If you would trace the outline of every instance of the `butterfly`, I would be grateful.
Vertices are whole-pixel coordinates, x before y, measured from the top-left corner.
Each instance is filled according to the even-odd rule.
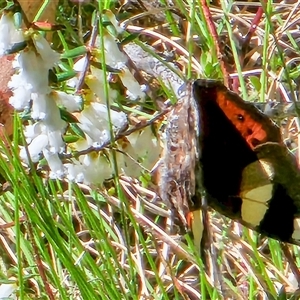
[[[199,79],[192,84],[192,94],[197,105],[199,140],[199,164],[201,187],[205,192],[208,205],[217,211],[234,220],[269,237],[285,242],[300,244],[300,172],[295,158],[285,145],[282,139],[279,127],[251,103],[243,101],[239,96],[226,88],[221,82],[214,80]],[[200,200],[195,197],[192,210],[200,207]]]

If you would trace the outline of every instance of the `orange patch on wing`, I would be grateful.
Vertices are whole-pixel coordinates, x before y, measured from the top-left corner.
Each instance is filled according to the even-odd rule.
[[[227,93],[217,92],[217,102],[220,107],[227,117],[233,124],[247,142],[252,149],[255,147],[252,142],[254,138],[256,140],[261,144],[267,142],[268,138],[266,131],[264,130],[264,126],[253,119],[245,110],[238,106],[229,98]]]

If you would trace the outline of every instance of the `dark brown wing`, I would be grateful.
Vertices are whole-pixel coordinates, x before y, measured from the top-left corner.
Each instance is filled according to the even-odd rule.
[[[296,196],[300,189],[299,171],[296,166],[293,159],[282,142],[279,128],[266,116],[259,111],[250,103],[246,103],[237,95],[228,90],[222,83],[212,80],[196,80],[193,86],[193,94],[199,105],[200,133],[200,161],[203,185],[208,195],[208,204],[223,214],[240,222],[264,234],[282,241],[293,241],[299,239],[296,231],[300,202]],[[285,178],[291,172],[294,177],[290,184]]]

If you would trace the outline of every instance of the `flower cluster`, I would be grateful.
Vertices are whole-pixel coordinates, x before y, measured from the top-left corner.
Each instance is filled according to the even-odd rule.
[[[78,151],[90,149],[97,149],[110,141],[112,132],[116,133],[128,126],[127,116],[124,112],[112,110],[105,105],[105,85],[111,74],[91,65],[88,70],[85,80],[88,90],[81,95],[53,89],[49,80],[49,70],[56,69],[60,62],[60,55],[52,49],[42,34],[31,29],[25,32],[16,29],[13,20],[13,16],[9,14],[3,14],[0,20],[0,55],[4,55],[16,43],[26,41],[26,47],[15,56],[15,73],[8,84],[13,94],[9,101],[16,111],[24,111],[30,114],[30,118],[24,125],[24,135],[28,144],[20,147],[20,157],[26,163],[39,163],[43,157],[49,166],[51,178],[65,179],[88,184],[100,184],[114,173],[111,166],[112,156],[109,151],[87,151],[78,158],[68,156],[68,160],[65,159],[66,155]],[[138,176],[142,168],[138,168],[141,164],[143,168],[151,169],[158,158],[160,150],[160,146],[149,127],[129,136],[118,143],[117,161],[119,170],[131,176]],[[125,90],[128,101],[145,99],[145,88],[138,83],[127,66],[127,56],[121,52],[114,37],[107,33],[103,39],[103,46],[99,41],[97,47],[104,47],[107,65],[119,70],[118,76]],[[66,143],[66,138],[72,130],[69,122],[66,118],[62,118],[62,111],[74,117],[76,127],[82,133],[77,135],[76,141]],[[120,95],[119,91],[109,88],[109,103],[114,104]],[[74,64],[74,71],[81,73],[83,66],[81,59]],[[76,77],[67,82],[70,91],[76,84]],[[100,60],[100,51],[94,50],[94,60]],[[114,18],[111,23],[117,26],[117,22]],[[120,34],[121,28],[116,28]]]
[[[8,49],[9,49],[15,44],[24,41],[24,37],[22,31],[16,29],[12,15],[8,13],[9,14],[3,14],[0,20],[0,56],[4,55]]]

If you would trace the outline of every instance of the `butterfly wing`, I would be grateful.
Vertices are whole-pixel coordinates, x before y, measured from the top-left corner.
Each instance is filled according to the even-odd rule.
[[[228,90],[222,83],[212,80],[196,80],[193,86],[193,93],[199,107],[200,123],[200,161],[203,186],[206,191],[209,205],[221,213],[246,225],[268,236],[284,241],[293,241],[297,235],[296,228],[298,224],[298,215],[300,208],[297,192],[300,196],[300,183],[299,172],[291,155],[283,144],[279,128],[266,116],[259,111],[250,103],[246,103],[237,95]],[[292,173],[294,177],[293,182],[287,182],[288,173]]]

